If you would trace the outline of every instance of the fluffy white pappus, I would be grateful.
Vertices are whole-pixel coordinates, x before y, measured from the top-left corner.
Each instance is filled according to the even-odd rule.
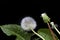
[[[31,17],[24,17],[21,22],[21,28],[27,31],[30,31],[32,29],[30,28],[35,29],[37,25],[35,20]]]

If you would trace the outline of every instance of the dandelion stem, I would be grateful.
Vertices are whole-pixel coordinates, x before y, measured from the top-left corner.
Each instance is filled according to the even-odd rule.
[[[49,29],[54,40],[56,40],[54,33],[51,29],[50,25],[49,24],[48,22],[47,24]]]
[[[35,34],[39,37],[43,39],[44,40],[45,40],[42,36],[37,33],[31,28],[32,32]]]
[[[57,29],[55,25],[53,26],[60,36],[60,33],[58,29]]]

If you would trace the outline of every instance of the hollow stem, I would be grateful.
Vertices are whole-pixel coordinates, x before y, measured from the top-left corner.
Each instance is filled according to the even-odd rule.
[[[31,29],[34,34],[36,34],[36,35],[44,40],[45,40],[42,36],[37,33],[32,29]]]
[[[58,33],[60,36],[60,33],[58,29],[57,29],[55,25],[53,25],[54,28]]]
[[[56,40],[54,33],[51,29],[50,25],[49,24],[48,22],[47,24],[49,29],[54,40]]]

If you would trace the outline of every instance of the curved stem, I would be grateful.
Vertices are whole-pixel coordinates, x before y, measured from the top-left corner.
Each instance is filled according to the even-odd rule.
[[[36,35],[44,40],[45,40],[42,36],[37,33],[32,29],[31,29],[34,34],[36,34]]]
[[[47,24],[49,29],[54,40],[56,40],[54,33],[51,29],[50,25],[49,24],[48,22]]]

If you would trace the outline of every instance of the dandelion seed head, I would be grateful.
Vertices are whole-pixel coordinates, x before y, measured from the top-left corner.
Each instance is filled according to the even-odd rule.
[[[31,17],[24,17],[21,22],[21,28],[28,31],[32,29],[29,28],[35,29],[37,25],[35,20]]]

